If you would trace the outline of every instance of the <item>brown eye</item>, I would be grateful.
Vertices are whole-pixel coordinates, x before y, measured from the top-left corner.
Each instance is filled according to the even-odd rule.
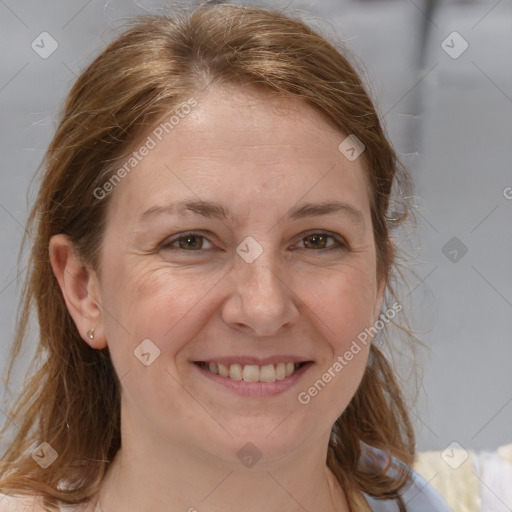
[[[305,242],[305,247],[309,249],[322,249],[326,247],[328,237],[329,238],[333,238],[322,234],[312,234],[314,235],[309,235],[303,239]]]
[[[203,237],[197,235],[188,235],[181,237],[177,240],[179,243],[179,248],[186,250],[188,249],[197,250],[201,249],[203,245]]]
[[[205,237],[199,234],[195,233],[187,233],[171,239],[164,243],[161,248],[165,250],[180,250],[190,252],[199,251],[203,249],[207,249],[211,248],[211,244]],[[210,245],[205,247],[205,242]]]
[[[327,233],[317,232],[319,233],[312,233],[302,238],[301,243],[303,243],[303,248],[308,249],[319,250],[342,249],[347,246],[341,240],[334,236]]]

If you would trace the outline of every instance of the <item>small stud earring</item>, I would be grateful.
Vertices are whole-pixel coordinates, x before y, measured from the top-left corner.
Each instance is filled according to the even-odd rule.
[[[94,338],[94,329],[92,329],[87,332],[87,337],[91,340],[95,339]]]

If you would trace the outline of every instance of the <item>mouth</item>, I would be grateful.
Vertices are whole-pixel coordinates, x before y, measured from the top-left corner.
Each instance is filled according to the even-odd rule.
[[[261,365],[249,364],[196,361],[195,364],[208,373],[222,377],[230,380],[237,381],[271,383],[277,381],[282,381],[291,377],[304,367],[310,365],[314,362],[310,361],[297,362],[285,361],[272,364]]]

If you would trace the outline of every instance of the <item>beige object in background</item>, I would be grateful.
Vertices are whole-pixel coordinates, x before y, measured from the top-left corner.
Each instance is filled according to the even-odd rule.
[[[431,451],[418,453],[414,467],[415,471],[428,481],[445,499],[454,512],[504,512],[512,510],[512,444],[504,446],[493,452],[485,452],[477,453],[466,450],[457,443],[453,443],[443,451]]]

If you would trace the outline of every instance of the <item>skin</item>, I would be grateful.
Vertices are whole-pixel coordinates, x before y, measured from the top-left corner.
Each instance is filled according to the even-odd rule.
[[[360,332],[377,320],[386,283],[376,278],[376,254],[371,223],[369,194],[360,157],[351,163],[337,148],[346,136],[334,128],[315,110],[297,98],[276,98],[261,90],[214,86],[197,98],[198,104],[114,189],[108,209],[100,272],[82,265],[64,234],[51,238],[50,259],[70,312],[86,343],[97,349],[108,347],[121,384],[122,448],[113,461],[99,495],[104,512],[166,511],[173,510],[215,512],[237,509],[249,512],[276,510],[320,512],[349,510],[345,496],[325,462],[330,430],[355,393],[366,366],[369,347],[364,347],[306,406],[297,401],[298,392],[306,391],[350,346]],[[234,355],[272,356],[277,354],[299,356],[314,363],[292,388],[271,397],[244,397],[203,377],[193,362]],[[213,219],[189,212],[149,216],[143,224],[138,217],[151,207],[189,198],[219,202],[234,213],[234,220]],[[360,224],[341,212],[292,220],[285,218],[288,211],[299,204],[343,200],[361,212]],[[237,246],[250,235],[264,251],[250,264],[236,253]],[[150,339],[161,353],[148,367],[133,354],[143,339]],[[248,442],[255,446],[262,458],[251,468],[242,464],[236,454]],[[205,237],[192,240],[192,251],[181,238],[182,251],[174,236],[194,230]],[[311,239],[311,234],[327,231],[341,239],[341,247],[334,238]],[[94,326],[94,341],[85,335]]]

